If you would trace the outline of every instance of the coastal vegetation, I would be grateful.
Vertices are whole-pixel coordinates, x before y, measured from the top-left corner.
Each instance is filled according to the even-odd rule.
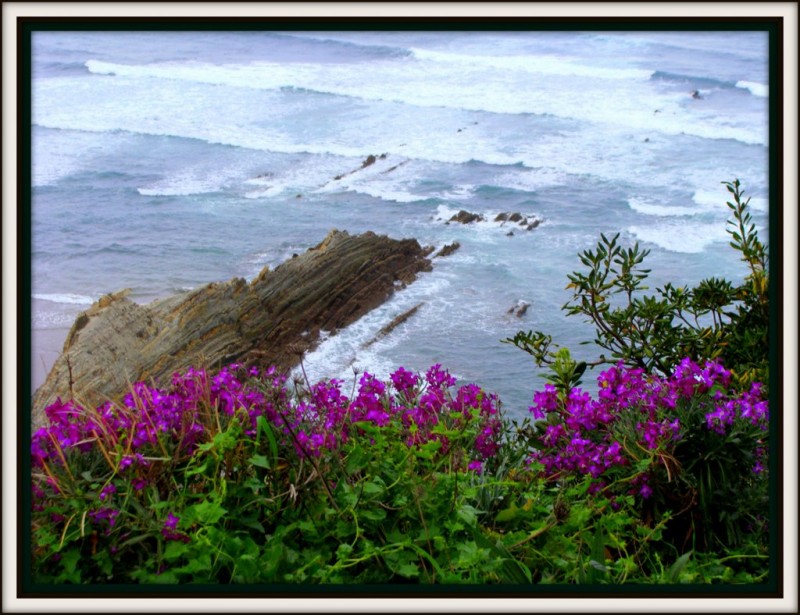
[[[36,584],[504,584],[546,586],[558,584],[761,584],[771,581],[769,559],[768,261],[738,181],[728,183],[731,245],[750,270],[742,284],[712,278],[690,289],[669,284],[646,296],[646,252],[603,236],[596,249],[578,256],[586,271],[567,276],[573,294],[564,311],[590,320],[596,328],[595,346],[603,353],[595,362],[580,362],[543,332],[528,332],[506,339],[549,368],[544,389],[534,392],[529,418],[515,422],[504,416],[500,399],[475,384],[461,384],[438,363],[421,374],[398,368],[384,381],[367,372],[354,373],[354,382],[291,380],[281,370],[235,362],[215,372],[197,366],[174,374],[167,384],[134,383],[124,397],[96,405],[58,399],[45,408],[46,423],[32,435],[32,578]],[[588,368],[602,365],[595,397],[579,388]]]

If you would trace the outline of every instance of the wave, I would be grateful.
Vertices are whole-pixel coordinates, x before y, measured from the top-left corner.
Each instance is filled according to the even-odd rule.
[[[411,52],[406,48],[394,46],[357,43],[350,40],[345,40],[334,38],[330,35],[316,36],[312,33],[284,34],[277,35],[273,33],[274,36],[278,36],[285,41],[293,39],[306,46],[317,47],[313,52],[325,54],[321,56],[326,61],[347,60],[371,60],[377,58],[399,58],[411,56]]]
[[[455,113],[489,113],[499,116],[519,115],[593,123],[629,130],[654,130],[674,136],[683,133],[711,139],[734,139],[749,144],[765,144],[766,136],[754,131],[751,124],[734,125],[715,117],[687,113],[677,95],[658,93],[647,87],[653,71],[585,66],[558,58],[525,56],[509,57],[471,56],[415,50],[419,57],[360,65],[288,64],[259,62],[235,65],[218,65],[195,62],[164,63],[133,66],[89,60],[86,65],[94,74],[123,76],[135,79],[161,79],[193,83],[193,96],[208,97],[211,106],[219,93],[197,89],[204,85],[224,86],[254,90],[253,104],[275,109],[271,114],[275,123],[282,120],[280,108],[311,106],[308,95],[348,97],[353,105],[373,105],[369,111],[401,120],[427,109],[447,109]],[[239,135],[228,129],[218,142],[261,149],[266,139],[273,145],[288,137],[265,126],[247,127],[248,117],[243,116]],[[130,88],[129,101],[138,95],[147,96],[158,87],[169,101],[188,95],[185,89],[171,93],[167,86],[138,81],[125,86]],[[153,132],[176,130],[173,126],[192,122],[190,118],[179,118],[167,125],[143,116],[136,121]],[[721,81],[696,79],[685,88],[732,87],[736,84]],[[339,114],[346,120],[344,100],[329,99],[330,113]],[[200,133],[214,130],[206,123],[192,127],[197,134],[180,135],[204,138]],[[298,145],[294,140],[295,151],[312,151],[313,143]],[[664,80],[684,77],[667,73],[654,73]],[[504,87],[490,89],[481,84],[499,81]],[[509,163],[520,161],[520,157],[488,162]],[[540,79],[532,75],[536,72],[550,75]],[[354,139],[338,143],[340,150]],[[609,87],[608,79],[621,84]],[[279,97],[297,95],[292,101]],[[263,100],[269,91],[274,99]],[[245,112],[231,110],[232,115]]]
[[[661,81],[670,82],[678,84],[687,84],[687,87],[695,89],[731,89],[737,85],[733,82],[727,81],[710,77],[702,77],[662,71],[654,71],[649,79],[656,81]]]
[[[411,51],[414,57],[421,60],[428,60],[439,63],[448,63],[462,66],[488,68],[552,75],[574,76],[613,80],[645,80],[651,77],[654,71],[644,69],[616,68],[596,66],[579,63],[569,59],[553,55],[525,55],[503,56],[466,55],[412,48]]]
[[[703,212],[688,207],[667,205],[646,202],[640,199],[634,198],[628,199],[628,204],[631,209],[637,212],[645,215],[661,217],[678,217],[693,216]]]
[[[354,368],[364,370],[384,380],[398,367],[395,349],[410,332],[409,324],[404,323],[393,330],[391,334],[376,340],[381,330],[395,318],[419,304],[423,304],[410,321],[417,328],[422,327],[436,317],[434,304],[439,303],[451,295],[452,282],[440,272],[436,274],[423,274],[411,286],[396,293],[385,303],[342,330],[332,335],[327,333],[322,334],[320,344],[303,359],[303,370],[312,382],[327,378],[336,378],[347,383],[352,382]],[[430,366],[405,366],[410,369],[424,369]]]
[[[92,305],[96,300],[96,298],[84,295],[68,293],[41,293],[39,294],[33,294],[31,298],[35,299],[55,303],[75,305]]]
[[[668,251],[673,252],[692,254],[702,253],[713,243],[724,241],[729,238],[724,227],[717,222],[701,224],[693,222],[672,222],[646,226],[631,225],[627,230],[639,241],[654,244]]]
[[[735,87],[748,90],[753,95],[758,97],[769,98],[769,86],[761,83],[748,81],[737,81]]]

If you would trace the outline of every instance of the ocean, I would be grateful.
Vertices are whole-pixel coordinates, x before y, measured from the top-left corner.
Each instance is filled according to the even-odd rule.
[[[351,382],[356,368],[384,377],[398,367],[422,371],[439,362],[462,382],[474,382],[499,395],[507,416],[521,419],[544,380],[528,354],[500,341],[522,330],[544,330],[582,359],[597,357],[591,325],[560,310],[569,297],[567,274],[581,267],[577,254],[596,245],[601,232],[650,250],[651,289],[668,282],[688,286],[710,276],[741,280],[747,270],[728,243],[725,182],[738,178],[750,197],[754,220],[764,241],[768,230],[768,37],[762,32],[454,32],[55,32],[33,33],[32,82],[32,386],[39,386],[76,316],[104,294],[130,287],[132,300],[142,303],[211,282],[254,276],[319,243],[332,227],[357,234],[369,230],[439,248],[457,241],[461,247],[450,256],[434,259],[433,270],[345,330],[329,335],[303,362],[310,380],[335,377]],[[423,307],[389,335],[364,348],[383,326],[418,303]],[[502,211],[542,221],[532,230],[494,219]],[[465,226],[449,220],[462,209],[485,219]],[[586,373],[584,385],[590,391],[598,370]],[[522,301],[530,306],[521,317],[511,310]]]

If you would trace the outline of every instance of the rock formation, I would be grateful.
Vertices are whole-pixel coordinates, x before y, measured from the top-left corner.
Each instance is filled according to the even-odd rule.
[[[525,315],[530,305],[527,301],[519,300],[507,311],[508,314],[512,314],[517,317],[520,318]]]
[[[449,244],[444,245],[439,251],[439,252],[434,255],[434,259],[435,258],[448,256],[453,253],[460,248],[460,243],[456,241],[455,243]]]
[[[501,227],[508,223],[515,223],[529,231],[536,228],[540,225],[541,220],[532,215],[527,217],[518,212],[511,213],[505,212],[501,212],[495,216],[494,222],[499,222]],[[476,213],[469,212],[465,210],[461,210],[453,216],[445,223],[456,222],[467,225],[476,222],[485,222],[486,220],[483,215]],[[513,232],[510,232],[506,234],[513,237]]]
[[[33,396],[32,420],[35,427],[43,423],[43,409],[57,398],[76,400],[89,407],[123,395],[131,383],[143,380],[165,385],[173,373],[195,365],[213,369],[232,362],[262,366],[275,365],[286,371],[298,363],[302,353],[314,347],[322,330],[333,332],[347,326],[388,299],[396,289],[411,283],[421,271],[431,271],[430,249],[423,249],[415,239],[395,240],[369,232],[354,236],[333,229],[319,245],[271,270],[267,267],[250,283],[239,277],[141,305],[132,302],[123,291],[105,296],[78,316],[69,333],[62,352],[45,381]]]
[[[477,221],[479,222],[484,220],[483,216],[479,214],[472,213],[465,210],[460,210],[459,212],[451,217],[449,221],[452,222],[458,222],[462,224],[469,224]]]

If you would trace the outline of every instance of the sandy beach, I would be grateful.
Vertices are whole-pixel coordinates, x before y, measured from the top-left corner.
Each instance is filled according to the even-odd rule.
[[[34,298],[31,305],[33,318],[31,336],[31,394],[35,391],[45,380],[53,364],[63,350],[63,346],[69,331],[76,317],[88,305],[68,304],[61,304]]]
[[[31,395],[44,382],[53,364],[62,351],[64,342],[70,328],[51,328],[49,329],[36,329],[32,330],[31,351]]]

